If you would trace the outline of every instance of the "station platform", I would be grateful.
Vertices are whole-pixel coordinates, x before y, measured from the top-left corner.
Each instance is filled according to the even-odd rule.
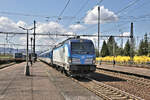
[[[24,69],[26,64],[25,62],[18,64],[16,64],[6,68],[0,69],[0,100],[100,100],[102,99],[90,91],[83,87],[78,84],[59,72],[45,64],[41,62],[37,61],[37,62],[32,65],[34,66],[30,66],[30,76],[25,76],[24,73]]]
[[[110,71],[114,71],[123,73],[127,73],[133,75],[135,75],[141,77],[150,78],[150,69],[144,68],[133,67],[125,66],[121,66],[117,65],[113,66],[114,65],[100,64],[102,65],[97,65],[97,69],[98,68]]]

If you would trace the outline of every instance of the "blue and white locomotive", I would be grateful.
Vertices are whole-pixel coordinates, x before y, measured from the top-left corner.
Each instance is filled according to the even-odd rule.
[[[87,39],[75,38],[69,38],[56,46],[50,51],[44,53],[39,56],[42,57],[46,56],[45,57],[44,59],[47,58],[47,60],[46,62],[54,66],[59,70],[66,73],[67,75],[78,76],[82,76],[87,75],[87,74],[95,71],[96,70],[95,59],[96,58],[94,46],[92,41]]]

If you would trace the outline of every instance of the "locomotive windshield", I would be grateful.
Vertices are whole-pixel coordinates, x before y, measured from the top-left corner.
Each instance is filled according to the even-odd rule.
[[[72,54],[94,54],[94,46],[92,42],[72,42],[71,44],[71,48]]]

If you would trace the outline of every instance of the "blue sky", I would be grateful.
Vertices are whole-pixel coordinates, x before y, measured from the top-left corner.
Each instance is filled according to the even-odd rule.
[[[1,0],[0,7],[0,11],[13,12],[20,13],[37,15],[54,16],[58,16],[64,7],[67,1],[68,0]],[[119,15],[124,17],[133,16],[135,17],[147,14],[150,14],[149,7],[150,9],[150,1],[148,0],[141,0],[135,4],[127,9],[121,12]],[[125,7],[131,2],[135,0],[110,0],[103,0],[103,2],[99,5],[105,5],[103,6],[111,11],[116,12]],[[87,2],[87,0],[71,0],[68,6],[64,12],[62,16],[74,16],[76,13],[85,2]],[[47,18],[28,17],[13,15],[8,15],[0,13],[1,16],[5,16],[12,20],[16,21],[21,20],[26,22],[27,23],[32,24],[32,22],[34,19],[40,22],[44,22],[46,19]],[[85,7],[84,8],[77,16],[77,18],[82,18],[84,15],[85,17],[86,12],[91,9],[96,5],[99,0],[89,0]],[[145,32],[149,32],[148,27],[149,25],[149,21],[145,22],[145,20],[143,24],[143,22],[136,22],[135,25],[138,29],[134,29],[138,31],[137,32],[141,33]],[[102,31],[105,30],[109,29],[109,27],[113,27],[115,28],[117,24],[120,25],[120,23],[123,24],[123,21],[122,23],[118,21],[118,23],[112,23],[113,25],[108,24],[102,25]],[[72,19],[65,19],[60,22],[64,24],[71,20]],[[145,25],[142,28],[142,29],[139,30],[140,25],[141,26]],[[70,24],[75,24],[75,21],[74,21]],[[125,24],[128,23],[130,22],[125,22]],[[133,21],[129,19],[127,19],[130,21]],[[52,18],[51,20],[53,20]],[[123,28],[122,30],[124,30]]]
[[[15,15],[1,13],[4,12],[17,13],[34,15],[38,15],[50,17],[55,16],[59,16],[59,15],[65,6],[68,0],[1,0],[0,7],[0,17],[4,17],[9,18],[6,20],[10,20],[15,24],[16,24],[20,21],[22,21],[21,25],[27,24],[27,26],[31,26],[33,24],[33,20],[36,20],[38,23],[42,23],[42,25],[48,25],[45,23],[49,23],[49,29],[53,28],[53,24],[60,28],[58,28],[54,27],[59,31],[61,28],[61,32],[74,32],[77,34],[96,34],[97,32],[97,24],[95,23],[85,22],[88,20],[94,20],[95,17],[91,17],[95,15],[91,15],[90,13],[87,19],[85,19],[90,11],[96,12],[93,10],[97,3],[101,0],[70,0],[69,4],[62,15],[61,14],[62,19],[58,22],[55,21],[57,21],[57,17],[53,18],[49,18],[47,22],[47,18],[43,17],[39,17]],[[135,36],[143,36],[146,32],[149,33],[150,31],[150,27],[149,29],[150,23],[150,1],[148,0],[103,0],[100,5],[102,7],[103,5],[102,18],[102,19],[107,16],[108,21],[103,21],[101,25],[101,31],[103,35],[107,34],[114,35],[120,35],[121,33],[130,32],[130,23],[134,21],[134,32]],[[137,2],[125,10],[123,10],[119,13],[117,13],[117,12],[134,2]],[[0,27],[1,31],[6,31],[2,29],[6,25],[1,25],[4,26]],[[76,23],[77,21],[81,21],[80,25]],[[39,31],[42,32],[46,32],[47,28],[43,31]],[[7,25],[6,26],[10,32],[11,31]],[[4,24],[0,18],[0,22]],[[59,23],[60,26],[55,25]],[[42,28],[44,27],[42,26],[38,26]],[[56,22],[55,24],[51,22]],[[139,18],[140,19],[135,19],[135,18]],[[15,27],[14,31],[17,28]],[[81,7],[83,7],[82,11]],[[111,15],[109,18],[108,16],[110,15]],[[147,15],[146,17],[145,19],[145,15]],[[17,30],[15,31],[19,31],[21,30]],[[71,18],[74,17],[76,18]],[[144,17],[143,19],[141,18]],[[8,21],[3,21],[6,22]]]

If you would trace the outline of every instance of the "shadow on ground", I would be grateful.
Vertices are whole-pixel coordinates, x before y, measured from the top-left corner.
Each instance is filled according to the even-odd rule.
[[[101,82],[110,82],[123,81],[127,81],[125,80],[120,78],[107,75],[95,72],[96,73],[91,73],[90,76],[91,79]]]

